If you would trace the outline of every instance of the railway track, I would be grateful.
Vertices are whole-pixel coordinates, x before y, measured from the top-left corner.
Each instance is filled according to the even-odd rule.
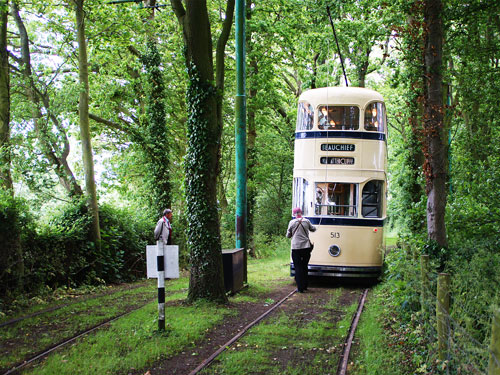
[[[113,294],[127,291],[131,291],[148,285],[148,283],[140,283],[140,284],[129,286],[125,288],[106,292],[97,294],[92,296],[87,296],[79,298],[70,302],[61,304],[22,316],[7,320],[7,321],[0,322],[0,328],[13,325],[22,321],[28,319],[51,312],[73,305],[75,305],[83,302],[108,296]]]
[[[8,369],[6,372],[2,372],[2,375],[8,375],[15,374],[30,365],[46,357],[51,353],[72,343],[76,340],[97,330],[105,327],[114,321],[127,315],[141,308],[155,299],[153,299],[142,305],[130,310],[112,317],[69,338],[65,339],[58,343],[33,355]],[[266,311],[253,320],[206,358],[200,362],[188,375],[194,375],[198,374],[209,367],[210,365],[219,355],[233,346],[253,327],[257,325],[261,322],[279,307],[284,305],[297,291],[294,290],[290,292],[278,302],[269,307]],[[346,375],[350,351],[354,337],[354,333],[362,311],[368,289],[365,289],[359,298],[357,310],[353,316],[348,334],[343,345],[343,351],[340,357],[338,366],[337,375]]]
[[[297,290],[294,290],[262,314],[234,336],[211,355],[200,363],[196,368],[189,373],[189,375],[197,375],[209,366],[220,354],[229,349],[250,329],[259,323],[277,308],[288,300],[291,296],[295,294]],[[347,375],[347,367],[355,332],[363,309],[368,290],[369,289],[365,289],[359,299],[357,308],[352,318],[351,324],[346,338],[343,347],[344,348],[340,357],[339,363],[336,375]]]
[[[156,300],[155,296],[155,290],[151,287],[151,297],[147,296],[137,303],[131,306],[126,306],[123,312],[113,315],[97,323],[77,332],[69,337],[64,337],[55,343],[34,352],[31,350],[27,356],[20,361],[8,367],[0,368],[0,374],[5,375],[17,373],[24,368],[33,363],[48,356],[52,352],[67,345],[72,343],[79,338],[106,326],[112,322],[137,310]],[[124,294],[149,285],[148,283],[143,283],[133,286],[113,291],[79,299],[78,300],[41,310],[37,312],[3,322],[0,327],[7,328],[24,322],[29,319],[38,317],[68,307],[88,302],[94,300],[111,297],[115,294],[119,295],[123,300]],[[25,331],[30,331],[31,326],[29,325],[24,329],[19,329],[18,336],[25,336],[31,333]],[[10,346],[4,342],[0,348]],[[76,312],[66,312],[66,315],[72,315]],[[114,304],[111,300],[108,304]],[[84,308],[83,310],[79,312],[85,312]],[[50,334],[54,334],[53,330]]]
[[[127,315],[143,307],[143,305],[134,309],[118,315],[103,322],[80,333],[60,342],[56,344],[17,364],[5,372],[4,371],[3,375],[7,375],[14,374],[31,364],[37,361],[46,357],[54,351],[72,343],[76,340],[95,331],[108,325],[114,321]],[[149,303],[153,301],[149,301]]]

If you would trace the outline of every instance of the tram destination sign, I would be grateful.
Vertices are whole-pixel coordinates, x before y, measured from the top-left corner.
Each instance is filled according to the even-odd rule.
[[[320,159],[320,163],[323,164],[343,165],[354,165],[354,158],[350,157],[321,157]]]
[[[355,145],[353,144],[333,144],[330,143],[326,144],[321,144],[321,151],[335,151],[350,152],[354,152],[355,150]]]

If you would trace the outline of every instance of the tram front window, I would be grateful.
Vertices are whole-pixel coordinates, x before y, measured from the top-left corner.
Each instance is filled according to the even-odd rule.
[[[368,104],[365,110],[365,130],[371,131],[384,132],[385,130],[385,122],[386,117],[385,112],[385,107],[384,103],[380,102],[373,102],[375,103]]]
[[[314,114],[313,107],[307,102],[302,102],[298,104],[297,121],[296,131],[304,130],[308,130],[312,129],[313,125],[313,118]]]
[[[359,108],[355,106],[330,106],[324,105],[318,107],[318,125],[319,129],[332,130],[358,130],[359,126]]]
[[[343,183],[316,183],[315,188],[315,214],[318,215],[341,216],[357,216],[357,210],[356,212],[357,204],[356,200],[357,194],[357,184]]]

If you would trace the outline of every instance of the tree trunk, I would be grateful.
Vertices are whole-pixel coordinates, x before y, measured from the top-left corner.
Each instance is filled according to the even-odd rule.
[[[220,146],[222,128],[218,117],[218,95],[214,80],[214,71],[211,33],[207,9],[206,0],[185,0],[186,9],[180,0],[171,0],[172,6],[182,28],[184,40],[186,65],[188,70],[189,82],[187,96],[188,112],[188,147],[186,161],[186,184],[187,216],[189,224],[188,236],[191,254],[191,270],[188,301],[204,299],[220,302],[227,302],[224,288],[219,221],[217,207],[217,179],[219,172]]]
[[[94,166],[89,125],[89,90],[88,73],[87,50],[85,35],[85,15],[83,7],[84,0],[75,0],[75,4],[78,50],[79,80],[81,86],[80,90],[79,107],[80,132],[81,136],[83,160],[85,176],[86,190],[89,211],[92,217],[91,240],[99,250],[101,237],[100,233],[98,205],[94,172]]]
[[[442,54],[443,32],[441,19],[442,15],[442,7],[441,0],[425,0],[424,16],[426,31],[425,60],[426,94],[424,112],[424,134],[426,138],[426,158],[424,166],[424,172],[426,176],[427,206],[427,226],[428,238],[443,247],[447,247],[447,242],[445,222],[445,212],[447,197],[446,183],[447,173],[447,151],[446,134],[443,121],[443,101],[441,68],[442,70]]]
[[[14,194],[13,184],[11,174],[10,112],[10,89],[9,56],[7,45],[8,0],[2,0],[0,3],[0,189],[7,191],[9,195],[13,198]],[[0,294],[7,292],[7,289],[13,287],[19,291],[22,290],[24,277],[24,262],[22,250],[20,243],[20,231],[16,230],[14,232],[4,233],[10,238],[3,238],[0,248],[0,275],[1,281],[4,285],[0,289]],[[7,271],[10,267],[13,281],[3,279],[2,276],[9,275]],[[16,229],[20,228],[20,224],[18,221],[12,226]],[[17,219],[17,213],[12,217]]]
[[[4,0],[0,2],[0,187],[8,190],[13,196],[13,187],[10,169],[11,164],[10,135],[10,98],[9,75],[9,66],[7,44],[7,25],[8,9],[7,0]]]

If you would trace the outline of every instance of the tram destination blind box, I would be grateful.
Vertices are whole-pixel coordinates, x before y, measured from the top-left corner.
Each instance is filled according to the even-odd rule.
[[[164,277],[170,279],[179,278],[179,252],[178,245],[165,245],[164,248]],[[147,278],[157,278],[158,273],[157,266],[157,245],[147,245],[146,249],[147,271]]]

